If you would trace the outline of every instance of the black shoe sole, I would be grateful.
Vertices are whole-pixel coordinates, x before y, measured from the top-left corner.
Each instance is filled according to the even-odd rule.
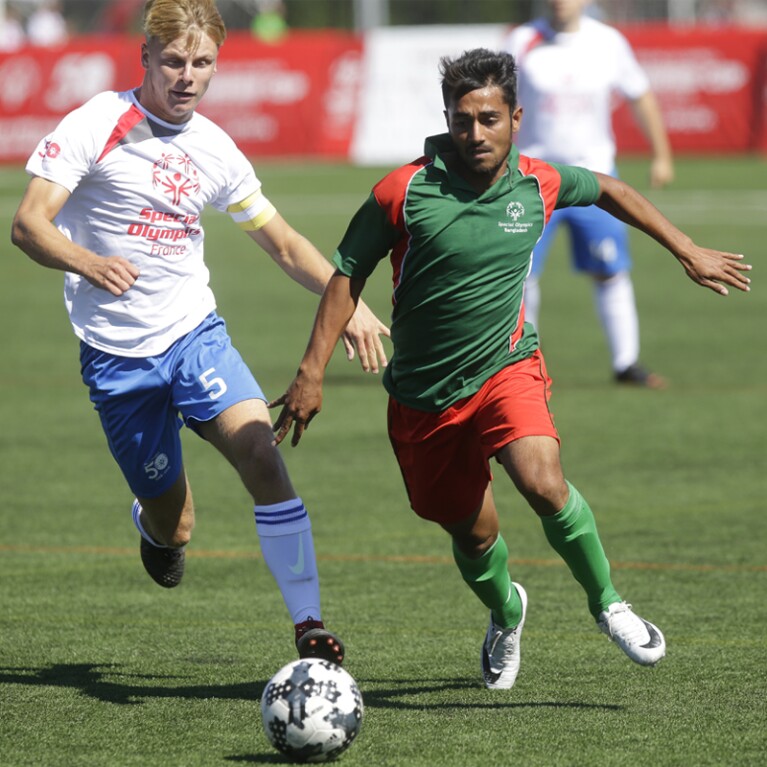
[[[165,588],[173,588],[179,585],[184,574],[185,560],[185,551],[182,547],[178,549],[170,548],[160,548],[152,545],[142,538],[140,547],[141,559],[146,571],[157,584]]]
[[[338,665],[342,665],[345,655],[344,643],[332,633],[323,628],[314,628],[305,632],[295,644],[300,658],[316,658],[323,659]]]

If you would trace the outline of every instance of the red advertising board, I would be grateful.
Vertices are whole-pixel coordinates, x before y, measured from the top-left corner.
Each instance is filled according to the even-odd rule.
[[[361,68],[362,38],[352,34],[328,31],[320,33],[294,32],[277,45],[259,43],[246,33],[229,35],[221,51],[217,74],[199,110],[227,130],[246,153],[264,156],[321,156],[346,159],[356,117]],[[55,126],[62,116],[94,95],[108,89],[121,90],[139,85],[143,76],[140,61],[140,38],[77,38],[63,48],[26,48],[14,53],[0,55],[0,162],[24,162],[41,138]]]
[[[0,54],[0,162],[25,160],[40,139],[55,126],[62,116],[95,94],[107,89],[125,89],[140,81],[139,41],[117,37],[113,39],[76,39],[64,47],[44,48],[28,47],[12,54]]]
[[[659,101],[672,146],[677,153],[742,152],[765,147],[762,134],[763,88],[758,87],[767,54],[767,30],[727,27],[647,25],[622,29],[648,75],[653,89]],[[645,150],[648,144],[625,104],[617,110],[614,123],[619,149],[625,151]]]
[[[226,130],[246,153],[258,156],[322,156],[330,158],[346,158],[357,115],[361,72],[362,40],[359,36],[326,30],[321,33],[295,32],[276,44],[258,43],[248,35],[228,38],[220,56],[217,74],[199,110]]]
[[[230,33],[222,49],[217,74],[199,110],[221,125],[249,156],[349,158],[356,129],[372,116],[362,113],[365,104],[380,103],[377,83],[365,66],[366,36],[325,29],[321,31],[292,31],[277,44],[263,44],[244,32]],[[623,28],[648,74],[662,109],[674,150],[678,153],[767,151],[767,31],[734,27],[676,27],[649,25]],[[24,162],[41,138],[51,130],[63,115],[103,89],[127,89],[141,83],[140,37],[78,37],[62,48],[26,48],[13,53],[0,53],[0,162]],[[646,151],[647,143],[625,104],[615,112],[616,136],[621,152]],[[396,58],[400,40],[395,29],[386,38],[391,50],[382,56]],[[424,86],[433,89],[433,71],[409,71],[409,78],[425,78]],[[399,33],[413,35],[413,27]],[[359,98],[364,88],[369,97]]]

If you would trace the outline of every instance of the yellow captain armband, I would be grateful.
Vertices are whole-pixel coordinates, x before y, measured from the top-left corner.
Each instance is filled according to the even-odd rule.
[[[227,211],[240,228],[246,231],[257,231],[270,221],[276,213],[275,207],[262,193],[260,189],[239,203],[228,206]]]

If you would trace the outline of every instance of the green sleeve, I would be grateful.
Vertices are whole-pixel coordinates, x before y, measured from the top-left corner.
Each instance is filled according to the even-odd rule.
[[[378,203],[372,192],[352,219],[340,244],[332,257],[332,261],[339,271],[347,276],[368,277],[374,270],[379,261],[386,257],[398,238],[398,231],[388,220],[385,212]]]
[[[594,173],[587,168],[550,163],[560,173],[561,183],[556,208],[561,208],[575,206],[587,206],[595,203],[600,193],[599,184]]]

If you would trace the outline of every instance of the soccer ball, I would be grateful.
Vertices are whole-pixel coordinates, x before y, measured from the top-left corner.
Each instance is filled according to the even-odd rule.
[[[321,762],[334,759],[349,747],[360,730],[363,713],[362,696],[352,676],[338,665],[315,657],[289,663],[274,674],[265,687],[261,700],[262,721],[267,738],[275,748],[295,761],[308,762]]]

